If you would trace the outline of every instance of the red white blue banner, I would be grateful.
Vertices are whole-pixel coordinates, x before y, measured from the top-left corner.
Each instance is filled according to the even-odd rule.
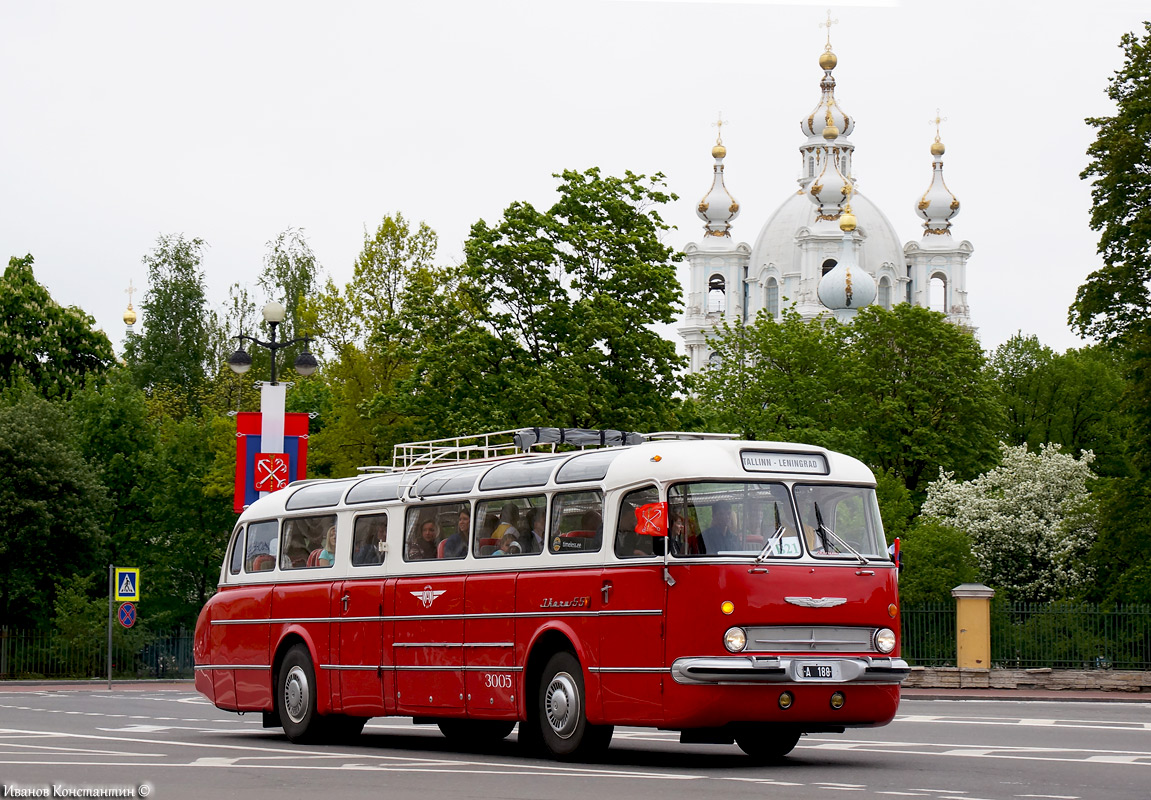
[[[264,454],[261,447],[261,414],[257,412],[241,412],[236,415],[237,425],[237,453],[235,483],[234,510],[239,513],[258,498],[260,490],[256,486],[257,479],[263,477],[261,484],[270,488],[267,477],[256,467],[260,457],[279,456],[287,458],[287,481],[302,480],[306,477],[307,448],[309,415],[305,413],[286,413],[284,424],[284,452],[280,454]],[[278,469],[276,477],[281,479],[284,473]]]

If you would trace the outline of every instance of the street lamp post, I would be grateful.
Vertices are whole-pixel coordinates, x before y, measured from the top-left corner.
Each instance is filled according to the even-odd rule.
[[[277,381],[276,362],[276,351],[303,342],[306,348],[295,358],[294,367],[296,372],[305,377],[314,373],[318,366],[316,359],[307,349],[312,337],[303,337],[281,342],[276,341],[277,328],[284,320],[287,314],[284,306],[272,300],[262,309],[262,315],[270,328],[270,341],[266,342],[243,334],[237,336],[241,346],[227,360],[228,366],[237,374],[245,374],[252,367],[252,356],[242,348],[244,339],[271,352],[271,373],[269,382],[261,382],[260,426],[261,430],[261,449],[267,454],[282,454],[284,450],[284,438],[286,395],[286,385]]]

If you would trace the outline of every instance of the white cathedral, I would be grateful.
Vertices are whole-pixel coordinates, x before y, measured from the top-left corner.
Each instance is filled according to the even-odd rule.
[[[836,58],[829,41],[818,62],[824,72],[818,106],[800,122],[805,141],[799,147],[802,160],[798,191],[791,194],[765,223],[752,247],[731,237],[732,222],[739,214],[739,205],[724,186],[724,148],[721,135],[711,152],[715,160],[713,185],[696,210],[705,224],[703,238],[683,248],[690,271],[684,320],[678,331],[684,339],[692,373],[700,371],[713,356],[706,340],[720,322],[752,321],[761,310],[776,318],[784,308],[793,308],[807,320],[828,312],[845,321],[861,307],[875,303],[887,308],[902,301],[929,308],[942,307],[950,321],[970,328],[966,286],[966,263],[973,250],[969,241],[955,241],[949,229],[961,205],[943,182],[943,147],[938,131],[931,147],[934,168],[930,185],[915,207],[924,222],[922,239],[901,245],[887,216],[855,187],[852,173],[854,120],[841,110],[834,95]]]

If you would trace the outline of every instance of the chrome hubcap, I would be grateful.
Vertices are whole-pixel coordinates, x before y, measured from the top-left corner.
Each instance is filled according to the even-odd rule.
[[[302,723],[310,704],[310,689],[306,674],[300,666],[293,666],[287,674],[284,685],[284,706],[289,719],[294,723]]]
[[[577,687],[571,675],[565,672],[560,672],[553,677],[547,688],[545,695],[545,711],[548,723],[554,733],[559,737],[565,739],[573,734],[581,712]]]

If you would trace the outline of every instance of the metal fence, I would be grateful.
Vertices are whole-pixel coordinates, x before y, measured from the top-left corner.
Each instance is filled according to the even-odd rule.
[[[1151,670],[1151,605],[1135,605],[1107,608],[1086,604],[1056,603],[1043,604],[998,602],[992,601],[990,610],[992,667],[999,669],[1023,669],[1030,668]],[[902,638],[904,658],[913,666],[954,666],[956,662],[955,606],[952,602],[917,605],[902,608]]]
[[[9,630],[0,628],[0,679],[34,679],[39,678],[72,679],[107,678],[107,639],[99,636],[78,643],[50,631]],[[174,679],[194,677],[193,634],[182,629],[174,632],[147,635],[133,642],[114,641],[112,651],[112,678],[145,678]]]

